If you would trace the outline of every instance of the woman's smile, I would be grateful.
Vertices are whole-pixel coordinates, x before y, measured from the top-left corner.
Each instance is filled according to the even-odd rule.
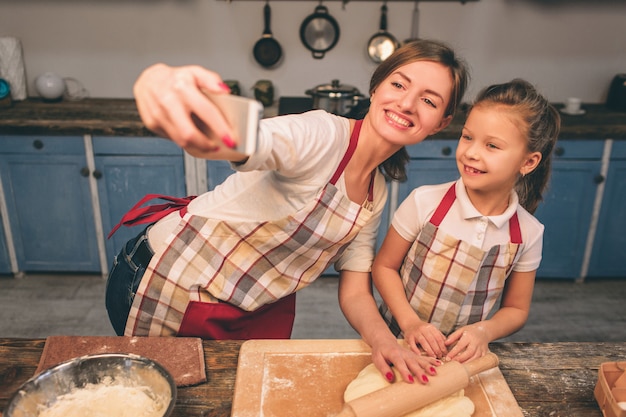
[[[409,120],[391,111],[387,110],[385,113],[386,117],[394,123],[406,128],[414,126],[413,125],[413,123]]]

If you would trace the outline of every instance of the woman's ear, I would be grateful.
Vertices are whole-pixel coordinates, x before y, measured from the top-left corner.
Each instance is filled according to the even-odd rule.
[[[453,119],[453,118],[452,114],[443,118],[440,123],[436,128],[431,131],[430,135],[433,135],[444,129],[451,123]]]
[[[520,172],[521,175],[524,176],[530,173],[537,168],[542,158],[541,152],[533,152],[528,154],[521,167]]]

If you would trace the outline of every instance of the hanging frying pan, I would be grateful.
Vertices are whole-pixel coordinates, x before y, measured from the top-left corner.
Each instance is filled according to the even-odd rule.
[[[336,21],[332,16],[328,14],[328,10],[324,5],[320,5],[315,8],[314,13],[306,17],[302,23],[300,29],[300,38],[305,47],[311,51],[314,58],[319,59],[323,58],[325,54],[336,45],[339,39],[340,33],[339,27]]]
[[[262,66],[268,68],[276,64],[282,58],[282,49],[279,43],[274,39],[270,28],[271,10],[268,2],[265,3],[264,10],[264,31],[261,39],[256,42],[253,49],[254,59]]]
[[[380,30],[369,39],[367,48],[369,57],[376,63],[380,63],[390,56],[399,46],[399,43],[394,36],[387,32],[387,8],[386,4],[382,4],[381,11]]]

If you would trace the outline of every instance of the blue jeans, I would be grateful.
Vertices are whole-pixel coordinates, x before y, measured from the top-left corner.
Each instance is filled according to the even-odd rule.
[[[140,234],[126,242],[120,252],[114,259],[112,267],[107,280],[105,302],[106,307],[110,321],[117,335],[122,336],[124,332],[131,306],[138,287],[152,256],[153,252],[148,243],[147,238],[147,227]]]

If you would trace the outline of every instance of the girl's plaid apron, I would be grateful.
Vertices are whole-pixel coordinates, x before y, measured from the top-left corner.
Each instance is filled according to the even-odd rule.
[[[126,335],[148,336],[191,335],[207,338],[289,338],[295,312],[295,292],[312,283],[328,266],[334,262],[372,216],[371,207],[354,203],[334,186],[355,150],[361,125],[359,120],[353,130],[348,149],[330,182],[321,190],[316,199],[294,214],[276,221],[262,222],[242,222],[222,221],[185,213],[180,223],[167,242],[167,247],[162,255],[153,257],[139,286],[130,311],[125,331]],[[372,206],[374,172],[366,204]],[[283,310],[275,315],[271,309]]]
[[[441,231],[438,227],[456,198],[454,183],[446,194],[429,221],[424,227],[409,251],[400,271],[407,298],[421,320],[434,324],[444,334],[448,334],[461,326],[485,319],[495,304],[503,289],[505,281],[519,255],[519,248],[522,241],[518,218],[516,212],[509,221],[510,243],[495,246],[486,251],[458,239]],[[401,330],[397,322],[393,317],[387,305],[383,303],[380,308],[381,313],[394,334],[400,336]]]

